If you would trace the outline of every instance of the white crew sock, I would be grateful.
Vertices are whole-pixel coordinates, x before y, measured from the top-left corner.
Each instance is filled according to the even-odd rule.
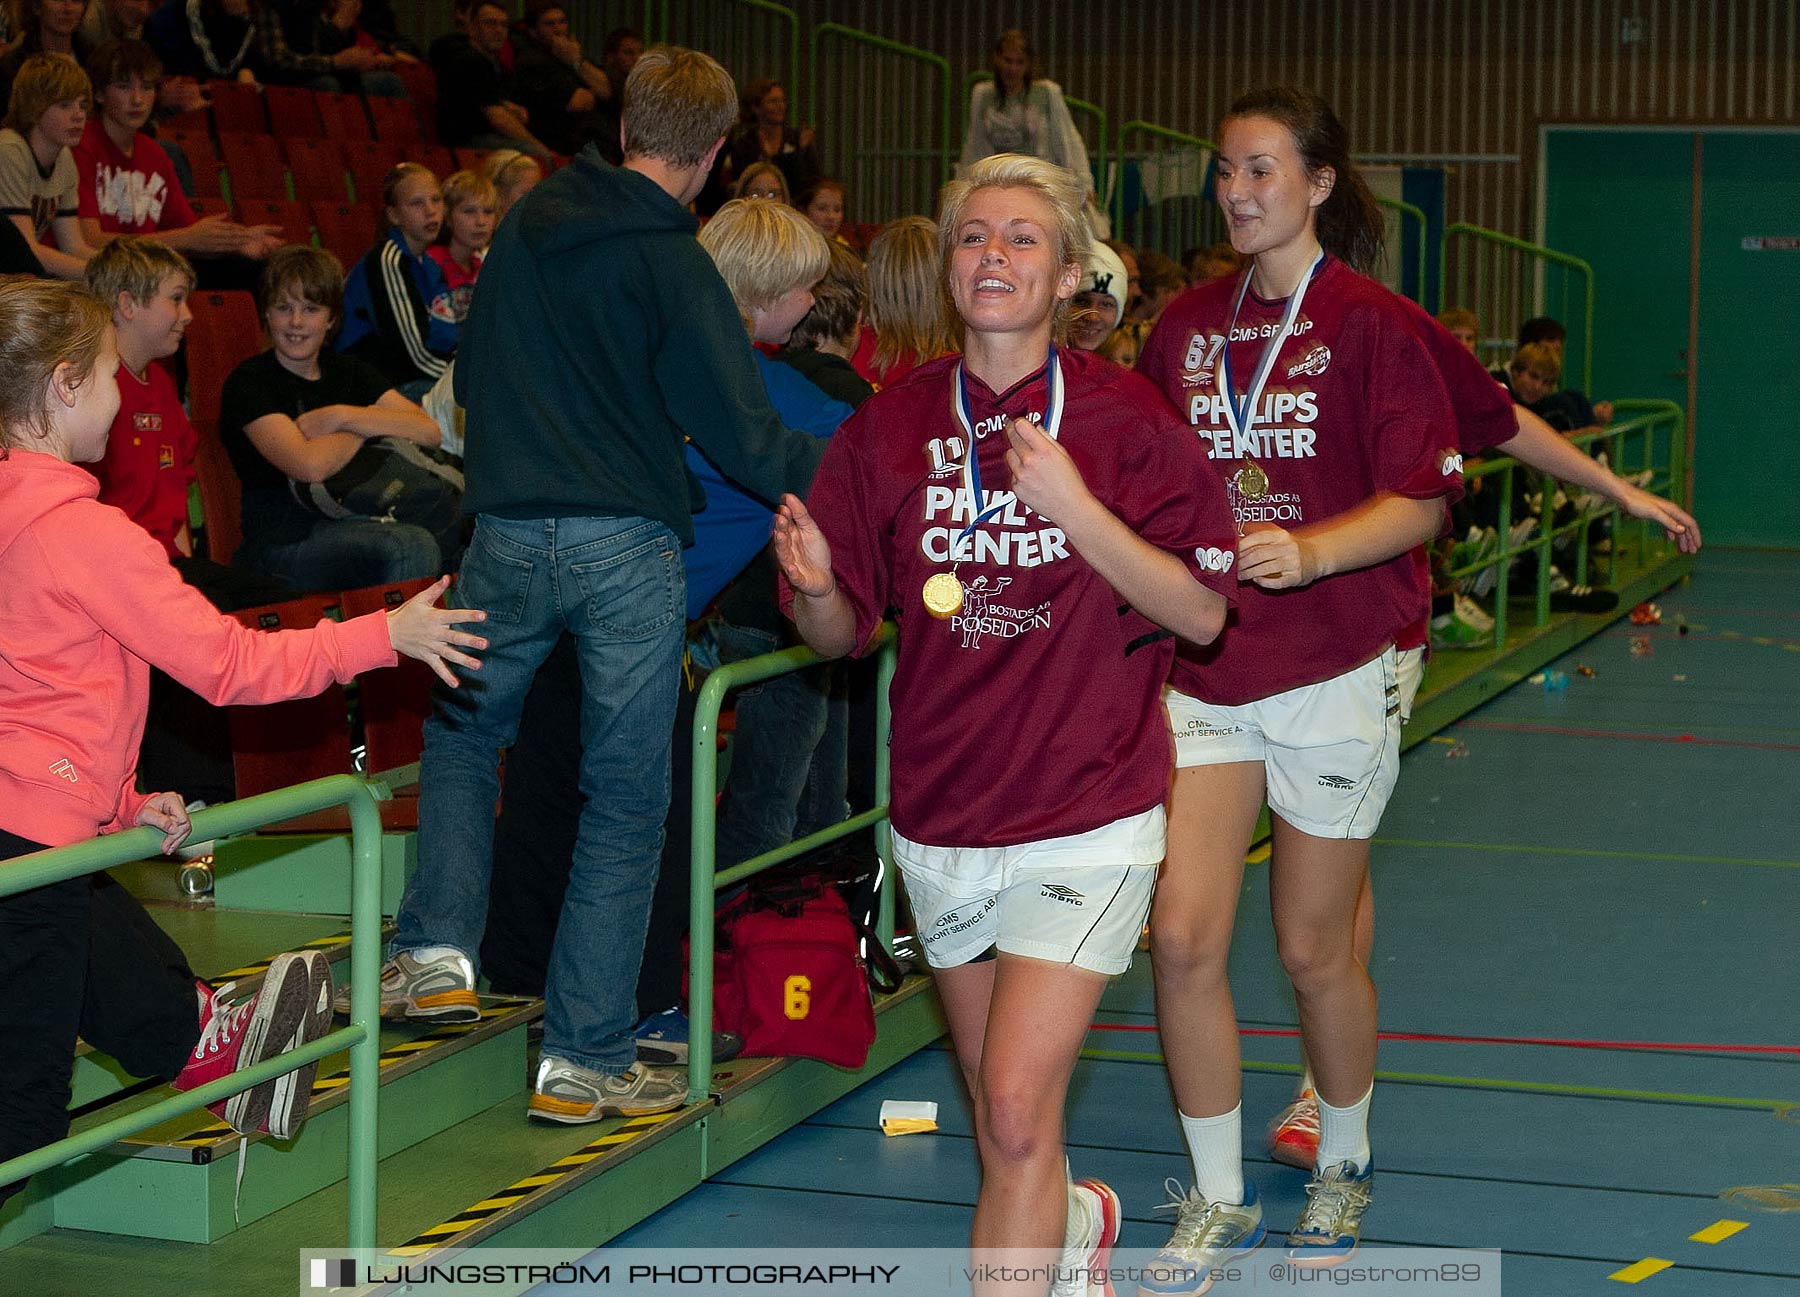
[[[1241,1102],[1228,1112],[1217,1116],[1193,1117],[1181,1112],[1180,1120],[1194,1170],[1196,1186],[1206,1201],[1234,1205],[1242,1204],[1244,1197]]]
[[[456,947],[439,945],[417,948],[407,952],[419,963],[426,964],[437,960],[463,956],[463,952]]]
[[[1319,1096],[1320,1139],[1315,1168],[1323,1169],[1343,1161],[1350,1161],[1361,1171],[1368,1167],[1371,1155],[1368,1133],[1368,1118],[1373,1092],[1373,1085],[1354,1105],[1341,1108],[1332,1106]]]

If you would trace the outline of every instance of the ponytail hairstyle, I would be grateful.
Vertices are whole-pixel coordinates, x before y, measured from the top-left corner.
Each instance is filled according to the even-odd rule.
[[[0,332],[0,460],[24,431],[47,437],[53,428],[47,403],[48,387],[59,364],[70,364],[75,382],[85,382],[91,375],[111,324],[111,309],[81,283],[14,276],[0,277],[0,316],[7,324]]]
[[[1278,122],[1287,129],[1295,143],[1310,181],[1328,167],[1336,174],[1332,190],[1315,215],[1315,229],[1322,248],[1360,273],[1371,274],[1379,266],[1385,240],[1385,217],[1351,158],[1347,132],[1326,101],[1314,91],[1291,87],[1274,87],[1245,94],[1231,104],[1227,117],[1259,116]]]

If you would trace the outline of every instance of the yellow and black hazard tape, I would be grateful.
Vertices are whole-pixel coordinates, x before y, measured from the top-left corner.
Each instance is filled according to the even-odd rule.
[[[480,1201],[446,1221],[423,1231],[404,1244],[387,1250],[388,1255],[410,1257],[419,1255],[449,1244],[459,1235],[578,1171],[608,1152],[642,1137],[658,1126],[681,1114],[679,1110],[633,1118],[614,1130],[597,1138],[576,1152],[559,1159],[538,1173],[520,1180]]]
[[[512,1013],[533,1002],[528,999],[505,999],[482,1005],[478,1022],[440,1026],[423,1036],[396,1044],[378,1055],[378,1068],[384,1069],[468,1034],[489,1020]],[[151,1146],[196,1149],[234,1143],[239,1137],[235,1129],[225,1122],[216,1122],[180,1139],[167,1140],[133,1137],[123,1142]],[[349,1084],[350,1072],[345,1069],[326,1076],[316,1077],[311,1087],[309,1104]]]
[[[209,985],[215,988],[227,983],[263,974],[281,954],[302,950],[333,951],[348,945],[352,937],[348,929],[288,949],[254,963],[216,975],[207,979]],[[384,939],[392,930],[392,924],[384,925]]]

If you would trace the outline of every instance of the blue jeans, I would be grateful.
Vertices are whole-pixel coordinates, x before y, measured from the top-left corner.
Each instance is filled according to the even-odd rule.
[[[533,678],[565,629],[575,636],[582,677],[580,790],[586,797],[547,977],[544,1052],[595,1070],[620,1073],[634,1061],[635,992],[670,794],[670,741],[676,708],[685,602],[685,571],[678,540],[666,525],[641,518],[506,519],[481,514],[461,569],[454,602],[489,613],[477,630],[490,641],[480,672],[464,672],[459,689],[438,689],[434,714],[425,726],[419,801],[419,865],[402,899],[393,951],[448,945],[477,960],[488,911],[500,751],[512,744]]]
[[[444,571],[445,557],[431,531],[417,525],[358,518],[320,519],[305,540],[280,544],[246,541],[235,554],[233,561],[284,581],[301,592],[338,591],[436,576]]]
[[[839,664],[832,663],[781,676],[737,690],[731,766],[717,816],[716,867],[722,870],[839,822],[848,816],[847,783],[848,705]],[[786,646],[770,632],[717,622],[721,661],[727,663],[765,654]]]

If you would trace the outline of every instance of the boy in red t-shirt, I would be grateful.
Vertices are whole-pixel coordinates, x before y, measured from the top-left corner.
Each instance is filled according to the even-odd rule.
[[[172,378],[156,361],[177,352],[192,314],[186,302],[196,282],[192,267],[178,251],[147,238],[126,237],[113,240],[90,261],[86,274],[89,286],[111,309],[120,358],[118,381],[121,399],[103,457],[92,469],[100,484],[100,502],[116,506],[158,540],[173,561],[193,553],[188,514],[188,488],[196,479],[197,437],[184,412]]]
[[[82,238],[95,249],[122,235],[145,235],[188,255],[207,258],[232,256],[258,260],[283,242],[278,226],[239,224],[220,215],[200,217],[192,210],[166,149],[142,130],[151,115],[163,69],[157,53],[141,41],[126,39],[104,43],[88,61],[95,110],[88,119],[79,144],[72,151],[79,178],[78,209]]]

